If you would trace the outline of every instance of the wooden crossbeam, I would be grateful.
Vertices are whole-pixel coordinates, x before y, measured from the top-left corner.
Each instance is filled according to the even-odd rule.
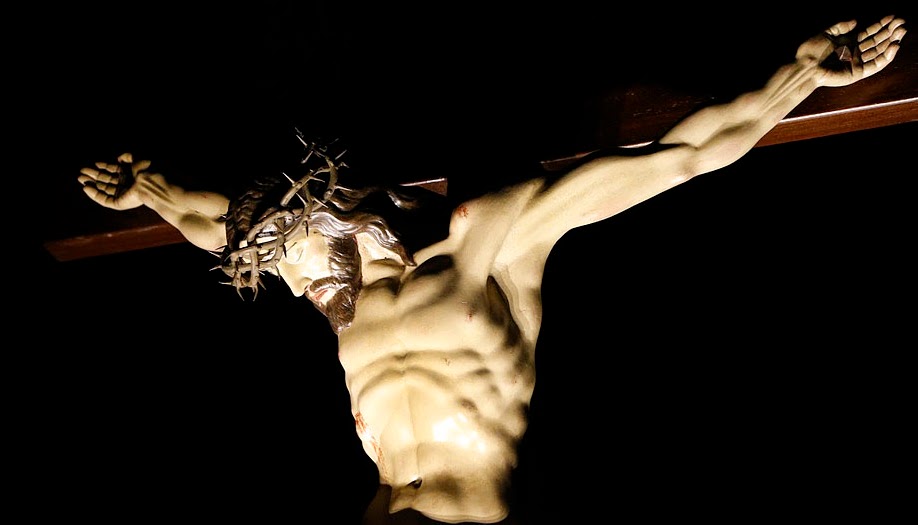
[[[829,136],[918,121],[918,46],[903,46],[895,62],[877,76],[844,88],[820,89],[792,112],[758,143],[758,147]],[[660,136],[678,120],[697,109],[706,102],[702,97],[677,94],[661,86],[638,85],[602,97],[607,105],[616,105],[613,112],[599,103],[599,115],[616,114],[615,121],[599,122],[598,129],[615,129],[615,139],[597,137],[594,146],[629,146],[648,142]],[[106,224],[85,225],[85,233],[56,238],[44,243],[44,248],[59,262],[186,242],[177,230],[146,208],[110,214],[119,216]],[[542,164],[547,171],[561,170],[592,150],[588,149],[558,158],[545,159]],[[427,187],[434,191],[445,192],[447,182],[444,178],[407,183]],[[86,198],[74,187],[74,199]]]

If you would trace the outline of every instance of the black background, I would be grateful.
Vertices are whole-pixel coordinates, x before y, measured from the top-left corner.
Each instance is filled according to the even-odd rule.
[[[519,516],[538,522],[562,522],[570,514],[633,522],[689,517],[727,521],[784,517],[800,503],[809,515],[862,509],[864,499],[896,501],[902,489],[884,482],[885,468],[899,461],[913,388],[902,362],[911,351],[914,285],[912,178],[915,123],[754,150],[732,166],[689,182],[607,221],[571,232],[558,244],[545,270],[543,328],[537,351],[538,379],[516,481]],[[724,97],[758,87],[806,36],[847,15],[777,7],[750,15],[726,12],[727,25],[700,8],[647,7],[609,17],[583,5],[507,8],[359,7],[340,3],[267,2],[260,7],[76,6],[35,9],[13,56],[22,109],[30,117],[16,126],[28,149],[17,187],[30,196],[76,184],[79,167],[130,150],[152,158],[173,179],[191,173],[219,191],[256,171],[277,169],[293,125],[354,135],[368,166],[410,176],[446,174],[462,190],[493,181],[508,159],[541,159],[575,147],[588,135],[583,100],[609,87],[640,81]],[[359,447],[332,335],[324,320],[275,281],[253,301],[241,300],[216,271],[213,256],[184,244],[63,263],[40,251],[11,266],[9,431],[17,434],[15,488],[36,521],[62,516],[111,523],[176,520],[282,522],[355,523],[377,487],[375,468]],[[26,199],[28,211],[14,223],[14,232],[47,231],[68,215]]]

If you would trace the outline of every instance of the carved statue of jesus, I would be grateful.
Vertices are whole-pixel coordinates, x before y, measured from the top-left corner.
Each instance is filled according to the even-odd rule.
[[[507,495],[535,384],[535,353],[542,316],[541,285],[546,259],[564,233],[610,218],[669,189],[735,162],[816,89],[850,85],[882,71],[894,58],[905,33],[904,20],[889,16],[859,31],[851,45],[855,21],[839,22],[800,44],[795,57],[769,77],[762,87],[726,103],[706,107],[675,124],[655,142],[637,149],[588,157],[566,172],[528,179],[462,202],[452,209],[439,237],[411,248],[408,228],[398,226],[438,202],[409,188],[355,184],[346,162],[330,147],[301,138],[306,148],[302,174],[264,178],[238,198],[180,188],[130,154],[82,170],[79,179],[87,196],[114,211],[147,206],[176,228],[195,246],[220,254],[223,269],[241,291],[260,289],[263,274],[277,274],[296,296],[303,296],[327,317],[337,337],[355,428],[365,451],[379,469],[379,491],[366,512],[365,523],[516,523]],[[827,60],[838,57],[848,61],[848,68],[826,67]]]

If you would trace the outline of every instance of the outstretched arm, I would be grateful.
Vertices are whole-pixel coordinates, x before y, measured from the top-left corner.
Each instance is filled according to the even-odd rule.
[[[853,39],[850,33],[856,26],[855,20],[837,23],[824,32],[809,39],[799,46],[795,61],[779,69],[760,90],[742,95],[731,102],[702,109],[678,124],[659,140],[660,144],[671,145],[684,144],[700,150],[699,161],[693,172],[704,173],[729,165],[747,152],[782,119],[818,88],[822,86],[834,87],[847,86],[881,71],[893,60],[905,33],[904,20],[890,15],[860,32]],[[846,62],[834,61],[836,67],[827,67],[833,54],[840,56]]]
[[[168,183],[161,174],[148,172],[150,160],[135,161],[129,152],[118,157],[117,163],[96,162],[95,168],[83,168],[78,179],[87,195],[102,206],[117,210],[126,210],[144,205],[156,212],[167,222],[178,229],[183,236],[196,246],[211,251],[220,250],[226,243],[225,225],[223,217],[228,208],[229,202],[225,196],[213,192],[189,191]]]
[[[713,171],[734,163],[753,148],[775,125],[819,87],[847,86],[882,71],[894,58],[905,33],[904,20],[890,15],[855,35],[850,34],[856,26],[856,21],[840,22],[799,45],[794,61],[778,69],[759,90],[742,95],[730,102],[704,108],[678,123],[645,153],[635,151],[636,155],[600,157],[575,168],[549,187],[533,192],[531,201],[518,221],[516,248],[523,251],[526,246],[549,247],[570,229],[608,218],[699,175]],[[850,65],[846,68],[835,68],[829,59],[842,44],[850,41]]]

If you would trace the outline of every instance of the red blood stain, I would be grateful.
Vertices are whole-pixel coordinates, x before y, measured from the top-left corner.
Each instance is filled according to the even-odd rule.
[[[373,449],[376,456],[375,461],[380,471],[383,475],[387,474],[382,450],[378,440],[373,436],[366,423],[361,413],[357,412],[355,415],[355,424],[358,434],[361,438],[369,441]]]

